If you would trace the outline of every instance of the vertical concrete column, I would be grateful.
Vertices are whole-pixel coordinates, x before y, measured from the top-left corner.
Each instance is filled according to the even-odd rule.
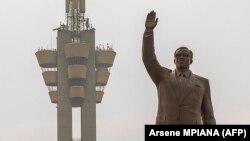
[[[67,62],[65,57],[64,46],[67,43],[71,43],[71,33],[70,31],[62,30],[58,30],[57,43],[57,50],[58,54],[57,58],[58,62],[58,69],[57,67],[58,75],[58,101],[57,110],[58,126],[57,124],[58,130],[57,128],[58,134],[58,141],[71,141],[72,139],[72,106],[71,101],[69,97],[69,89],[67,71]]]
[[[81,109],[81,135],[82,141],[96,141],[96,106],[95,87],[95,30],[93,29],[89,30],[85,30],[81,32],[80,37],[81,35],[80,40],[82,42],[84,42],[90,45],[89,54],[87,65],[87,74],[85,88],[85,96]]]

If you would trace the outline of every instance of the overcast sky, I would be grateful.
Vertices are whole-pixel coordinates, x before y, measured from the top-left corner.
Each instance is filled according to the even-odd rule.
[[[186,46],[193,50],[194,56],[194,62],[191,67],[192,72],[200,75],[209,79],[213,104],[216,118],[218,124],[250,124],[250,65],[249,61],[250,51],[250,0],[123,0],[86,0],[86,5],[87,14],[96,30],[96,44],[112,43],[117,54],[108,84],[105,89],[105,93],[102,103],[97,105],[97,141],[144,141],[144,124],[154,124],[157,110],[157,95],[156,88],[147,73],[141,59],[141,46],[146,14],[152,10],[155,10],[159,19],[155,32],[155,38],[156,54],[161,65],[174,69],[173,56],[174,50],[180,46]],[[1,88],[0,99],[0,141],[57,141],[57,121],[56,105],[51,103],[48,94],[48,90],[44,83],[41,70],[36,59],[35,53],[39,46],[51,48],[56,48],[56,33],[51,30],[58,27],[60,23],[65,21],[65,0],[1,0],[0,9],[0,47],[1,51],[0,60],[1,67],[0,72],[0,84]],[[79,109],[74,109],[73,137],[80,138],[80,132]]]

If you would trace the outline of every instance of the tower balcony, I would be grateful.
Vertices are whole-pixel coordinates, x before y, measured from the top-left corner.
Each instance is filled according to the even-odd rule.
[[[69,44],[65,44],[65,56],[67,59],[72,58],[88,58],[89,52],[89,45],[85,43],[67,43]]]
[[[103,91],[96,91],[96,103],[101,103],[104,93]]]
[[[108,80],[110,75],[110,71],[109,73],[108,69],[100,69],[96,70],[96,86],[103,86],[107,85]]]
[[[114,59],[116,54],[117,53],[110,49],[109,51],[108,49],[104,50],[100,49],[101,50],[96,50],[95,55],[96,53],[96,68],[102,68],[100,67],[108,68],[113,66]]]
[[[72,107],[81,107],[83,99],[85,96],[85,90],[83,86],[71,86],[69,92],[70,90],[69,95],[69,96],[72,102]]]
[[[68,78],[71,79],[77,78],[82,79],[86,79],[87,67],[84,65],[69,65],[68,68]]]
[[[46,86],[57,86],[57,71],[46,71],[42,73]]]
[[[50,91],[49,93],[50,99],[52,103],[57,103],[58,101],[58,91]]]
[[[40,67],[45,68],[56,68],[57,66],[57,51],[54,49],[48,50],[50,49],[41,49],[39,50],[35,53]]]

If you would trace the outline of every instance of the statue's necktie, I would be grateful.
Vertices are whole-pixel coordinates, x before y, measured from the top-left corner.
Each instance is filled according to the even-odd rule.
[[[185,74],[181,73],[180,72],[179,79],[179,84],[181,92],[181,94],[185,92],[186,79],[187,79]]]

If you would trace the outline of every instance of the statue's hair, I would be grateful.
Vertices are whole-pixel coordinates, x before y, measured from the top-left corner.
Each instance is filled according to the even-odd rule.
[[[183,49],[187,49],[189,52],[191,59],[191,64],[193,61],[193,52],[186,47],[184,46],[180,46],[182,47],[177,48],[174,53],[174,56],[178,50]]]

